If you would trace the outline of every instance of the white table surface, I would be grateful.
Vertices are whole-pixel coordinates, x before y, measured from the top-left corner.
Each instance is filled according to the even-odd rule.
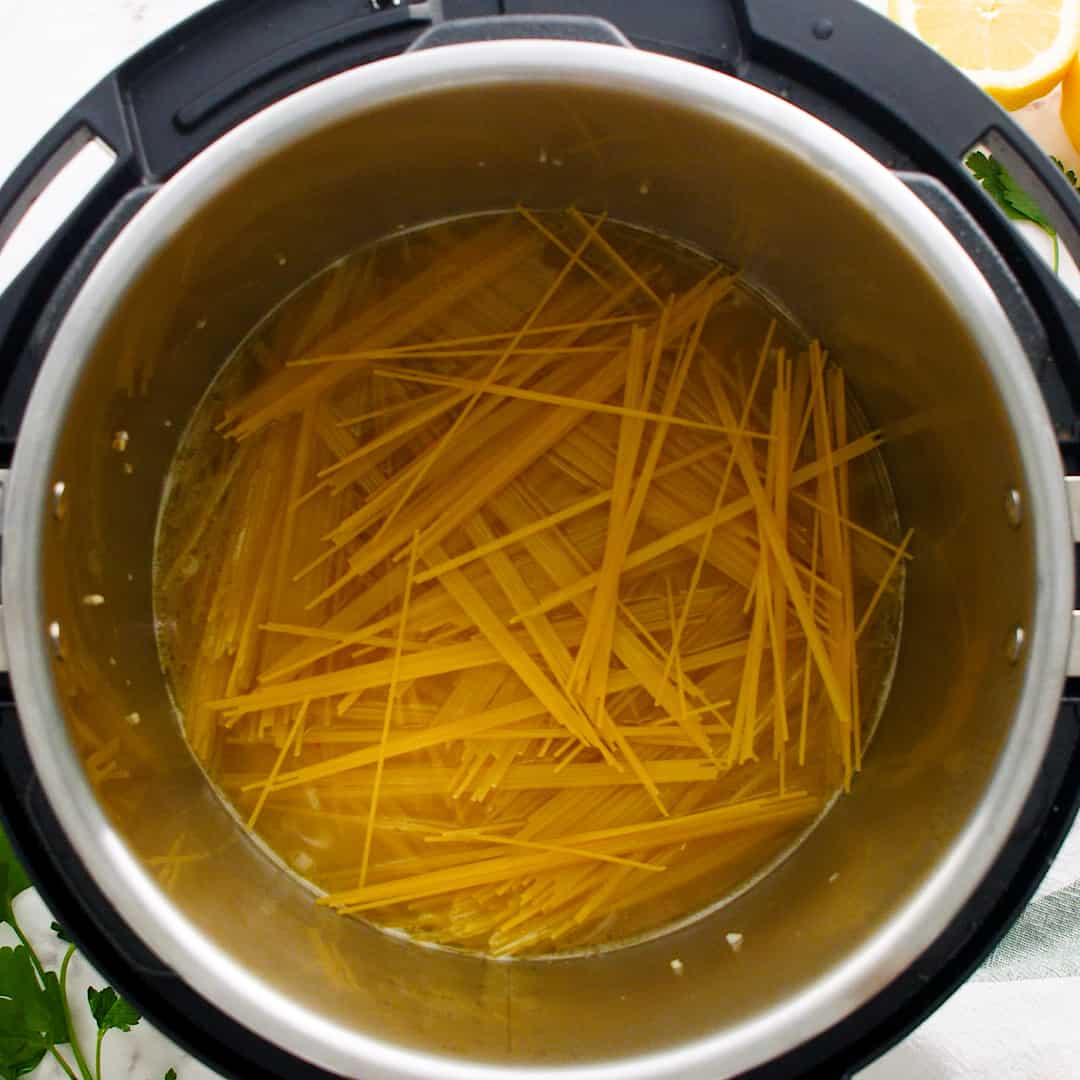
[[[989,967],[964,986],[920,1029],[860,1074],[862,1080],[1065,1080],[1080,1078],[1080,950],[1067,935],[1070,930],[1080,937],[1080,828],[1076,829],[1041,887],[1027,919]],[[1,181],[57,118],[103,75],[148,41],[203,5],[205,0],[0,0],[0,177]],[[158,1080],[169,1066],[175,1066],[180,1080],[210,1080],[217,1075],[178,1050],[144,1021],[129,1035],[112,1035],[105,1041],[104,1072],[105,1080]],[[1044,146],[1080,172],[1080,154],[1071,146],[1057,119],[1057,94],[1025,109],[1018,119]],[[17,913],[46,964],[56,960],[57,942],[49,929],[50,916],[32,889],[16,900]],[[103,983],[81,959],[72,966],[72,993],[84,1001],[86,985]],[[49,1058],[32,1074],[35,1080],[63,1080],[59,1068]],[[0,288],[12,273],[15,251],[0,252]],[[75,1013],[86,1023],[83,1046],[94,1044],[89,1018],[78,1008]],[[1069,938],[1064,949],[1043,948],[1058,938]],[[14,936],[0,925],[0,944],[7,945]],[[1066,267],[1066,279],[1080,284],[1074,266]],[[1046,250],[1045,238],[1034,229],[1033,242]],[[880,10],[887,0],[864,0]]]

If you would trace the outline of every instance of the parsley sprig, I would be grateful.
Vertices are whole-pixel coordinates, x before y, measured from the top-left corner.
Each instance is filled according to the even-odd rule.
[[[2,829],[0,829],[0,922],[11,926],[19,942],[17,946],[0,948],[0,1080],[16,1080],[34,1070],[48,1053],[53,1057],[70,1080],[102,1080],[101,1057],[102,1042],[108,1030],[130,1031],[141,1019],[140,1013],[109,987],[100,990],[90,987],[87,993],[89,1008],[97,1026],[94,1068],[91,1072],[75,1031],[67,990],[69,966],[77,949],[57,922],[51,928],[67,945],[59,973],[46,970],[18,922],[13,909],[13,900],[31,885]],[[163,1080],[176,1080],[176,1070],[170,1069]],[[75,1065],[59,1048],[68,1045]]]
[[[103,1039],[107,1032],[114,1029],[126,1033],[141,1020],[141,1015],[135,1008],[120,997],[112,987],[106,987],[100,991],[90,986],[86,992],[91,1013],[97,1025],[95,1056],[95,1075],[97,1080],[101,1080],[101,1051]]]
[[[974,151],[964,161],[979,182],[1011,219],[1031,221],[1049,235],[1053,242],[1053,269],[1056,275],[1059,269],[1059,243],[1056,231],[1034,199],[1016,181],[1004,166],[991,155],[987,155],[981,151]],[[1061,162],[1057,163],[1064,173],[1064,167]],[[1075,173],[1071,179],[1076,187]]]

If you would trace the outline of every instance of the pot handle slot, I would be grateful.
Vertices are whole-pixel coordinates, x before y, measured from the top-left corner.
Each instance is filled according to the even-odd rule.
[[[143,181],[115,77],[110,76],[97,85],[46,135],[0,187],[0,248],[38,201],[87,147],[94,144],[112,156],[112,160],[91,184],[68,215],[48,236],[0,295],[0,337],[10,358],[18,356],[58,279],[124,195]]]
[[[1013,138],[994,125],[983,134],[976,144],[984,147],[1000,160],[1023,189],[1031,194],[1056,231],[1059,241],[1080,266],[1080,194],[1048,156],[1025,137]],[[1026,270],[1042,287],[1030,292],[1039,299],[1040,315],[1059,364],[1071,367],[1072,405],[1080,413],[1080,359],[1068,344],[1080,341],[1080,305],[1073,294],[1041,257],[1033,254],[1025,240]],[[1080,432],[1072,430],[1067,437],[1075,443]],[[995,204],[989,208],[1000,218],[1005,217]]]
[[[1024,190],[1031,194],[1056,231],[1062,244],[1080,265],[1080,195],[1046,153],[1025,138],[1021,141],[1008,135],[997,125],[989,127],[974,145],[984,146],[1001,161]]]
[[[409,52],[455,44],[526,39],[563,40],[633,47],[627,37],[612,23],[599,17],[583,15],[533,15],[523,14],[454,19],[434,26],[420,34],[408,48]]]

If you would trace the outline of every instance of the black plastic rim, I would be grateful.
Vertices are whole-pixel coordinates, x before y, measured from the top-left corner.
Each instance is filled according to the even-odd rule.
[[[591,15],[609,20],[638,47],[666,53],[737,76],[783,97],[840,130],[902,176],[960,238],[997,292],[1028,352],[1055,422],[1067,467],[1080,468],[1080,309],[967,175],[961,160],[974,145],[988,145],[1041,201],[1066,245],[1080,261],[1080,201],[1044,155],[993,103],[929,50],[853,0],[685,0],[674,6],[634,0],[442,0],[439,27],[447,41],[499,35],[492,22],[461,24],[458,20],[530,15],[521,36],[551,36],[551,15]],[[53,333],[90,267],[156,186],[228,129],[279,98],[318,79],[404,50],[433,23],[431,11],[390,0],[328,0],[315,6],[284,0],[220,0],[139,51],[84,97],[37,145],[0,190],[0,231],[71,140],[88,131],[117,149],[117,161],[98,186],[59,228],[0,299],[0,465],[9,463],[23,409]],[[889,987],[836,1026],[783,1057],[744,1075],[744,1080],[847,1077],[912,1031],[960,985],[1004,934],[1030,898],[1069,830],[1080,799],[1080,692],[1069,680],[1039,783],[993,868],[966,907],[935,943]],[[302,1080],[331,1077],[241,1026],[168,970],[119,918],[69,845],[34,775],[8,680],[0,675],[0,812],[45,901],[96,966],[175,1041],[224,1074]]]

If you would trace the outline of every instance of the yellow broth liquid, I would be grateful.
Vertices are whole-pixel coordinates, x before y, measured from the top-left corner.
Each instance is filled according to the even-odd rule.
[[[341,911],[437,944],[507,956],[611,947],[668,928],[738,895],[791,851],[856,771],[887,691],[899,639],[903,576],[898,518],[879,451],[865,452],[782,496],[777,478],[863,436],[868,428],[830,360],[820,374],[820,395],[832,388],[831,431],[818,427],[811,343],[779,309],[736,278],[703,314],[658,347],[659,320],[728,272],[696,250],[635,228],[564,213],[510,213],[453,220],[384,240],[329,267],[272,311],[226,363],[190,421],[165,487],[156,546],[155,595],[160,655],[189,744],[219,793],[279,861]],[[606,565],[615,496],[455,570],[591,731],[612,724],[602,749],[574,735],[544,707],[495,728],[399,753],[402,738],[537,698],[439,578],[416,582],[418,574],[616,486],[633,403],[642,417],[627,490],[631,499],[663,414],[689,421],[665,426],[655,470],[625,550],[632,553],[750,492],[715,407],[717,386],[755,436],[775,431],[787,400],[789,463],[769,459],[770,438],[745,441],[771,500],[824,647],[859,732],[842,723],[753,506],[616,577],[612,639],[573,669],[593,613],[594,589],[525,620],[521,608]],[[466,498],[503,456],[524,455],[511,480],[429,546],[422,544],[457,505],[423,516],[456,483]],[[626,358],[639,347],[637,381],[576,407],[565,401],[592,371]],[[534,461],[520,432],[568,409],[575,423]],[[459,646],[493,654],[463,669],[416,675],[425,655]],[[351,692],[322,693],[319,677],[395,668],[398,674]],[[385,490],[441,442],[429,469],[394,514]],[[638,847],[590,835],[653,825]],[[380,539],[414,519],[423,524],[378,559]],[[337,546],[342,524],[381,504],[367,526]],[[766,816],[728,825],[724,808],[761,806]],[[290,700],[254,709],[259,691],[283,685]],[[279,785],[297,770],[326,763],[338,772]],[[543,395],[552,399],[494,395],[484,381]],[[622,635],[633,635],[641,659],[628,667]],[[480,882],[454,888],[455,874],[480,868]],[[425,410],[458,392],[457,404],[425,420]],[[638,778],[630,753],[656,781],[651,792]],[[841,654],[859,622],[867,622],[848,660]],[[342,756],[367,750],[366,761],[348,769]],[[396,436],[406,416],[420,418],[408,436]],[[641,664],[665,685],[640,683]],[[685,382],[672,390],[685,349]],[[695,831],[708,812],[722,824]]]

